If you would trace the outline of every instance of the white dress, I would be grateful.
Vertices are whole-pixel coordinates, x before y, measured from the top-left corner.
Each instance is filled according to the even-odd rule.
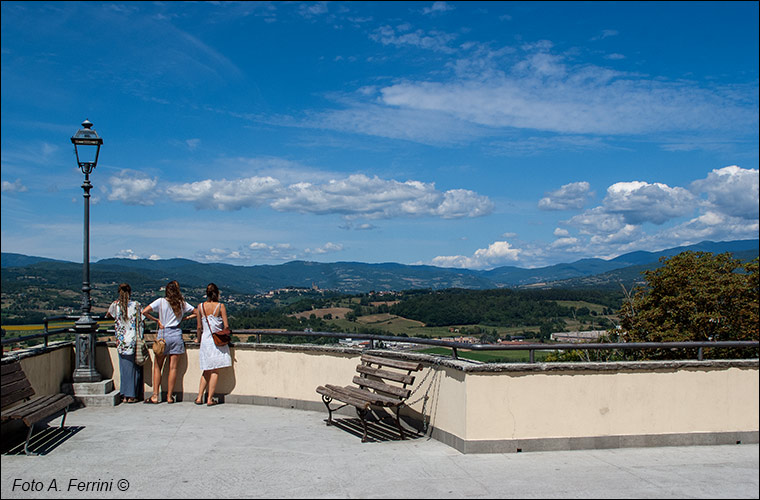
[[[213,313],[207,316],[203,315],[200,320],[203,328],[199,352],[200,368],[203,371],[227,367],[232,365],[229,349],[229,345],[217,346],[214,342],[212,334],[209,325],[215,332],[224,328],[222,317],[217,315],[221,304],[218,304]],[[199,314],[203,314],[203,302],[198,307]]]

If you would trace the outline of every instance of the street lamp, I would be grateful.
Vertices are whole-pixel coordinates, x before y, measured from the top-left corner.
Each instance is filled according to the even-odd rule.
[[[76,346],[76,368],[72,378],[75,383],[100,381],[102,378],[95,368],[95,358],[96,336],[98,325],[91,315],[90,286],[89,259],[89,193],[92,187],[89,176],[96,167],[100,148],[103,141],[92,127],[93,125],[88,119],[82,123],[82,128],[71,137],[71,141],[74,145],[78,165],[86,177],[82,186],[84,193],[84,236],[83,269],[82,302],[81,314],[74,326],[77,333]]]

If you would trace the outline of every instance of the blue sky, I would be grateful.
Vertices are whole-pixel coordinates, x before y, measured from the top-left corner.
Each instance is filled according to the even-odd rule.
[[[92,177],[91,260],[115,257],[164,259],[177,257],[242,265],[277,264],[293,260],[387,262],[487,269],[504,265],[535,267],[593,257],[609,258],[635,250],[655,250],[697,242],[758,238],[758,2],[209,2],[40,3],[2,1],[2,251],[82,262],[83,174],[77,169],[70,138],[87,118],[105,141]]]

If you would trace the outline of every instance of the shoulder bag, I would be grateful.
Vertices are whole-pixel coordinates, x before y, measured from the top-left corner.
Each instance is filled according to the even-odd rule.
[[[164,352],[166,343],[165,342],[164,338],[160,338],[158,337],[160,330],[158,330],[157,333],[157,338],[154,342],[152,347],[155,355],[158,356],[162,356]]]
[[[142,335],[138,334],[136,339],[135,352],[135,363],[140,366],[144,365],[145,361],[149,358],[149,350],[146,344]]]
[[[228,344],[231,340],[231,330],[228,328],[224,328],[216,332],[213,331],[203,308],[203,303],[199,307],[199,308],[205,319],[210,331],[212,332],[212,335],[215,345],[220,347]]]
[[[135,320],[136,324],[136,333],[135,356],[135,362],[138,366],[142,366],[149,357],[149,350],[144,338],[144,325],[142,315],[140,312],[141,308],[138,302],[135,307],[138,315]]]

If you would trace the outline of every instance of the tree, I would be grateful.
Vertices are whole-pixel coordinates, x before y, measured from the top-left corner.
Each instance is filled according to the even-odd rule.
[[[662,267],[645,272],[647,287],[636,289],[631,300],[624,302],[620,315],[625,340],[631,342],[759,340],[758,301],[758,258],[744,264],[727,253],[716,255],[711,253],[687,251],[670,258],[661,257]],[[672,357],[674,353],[649,351],[648,357]]]

